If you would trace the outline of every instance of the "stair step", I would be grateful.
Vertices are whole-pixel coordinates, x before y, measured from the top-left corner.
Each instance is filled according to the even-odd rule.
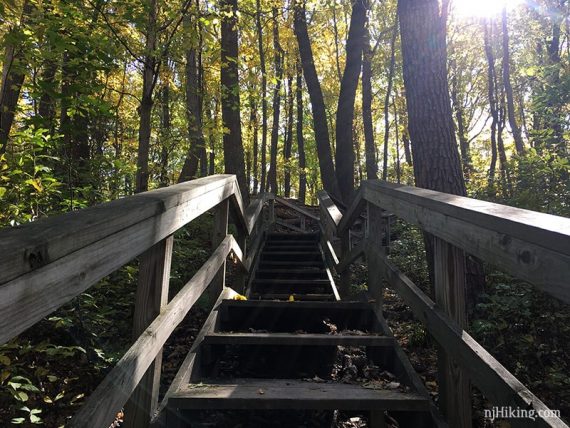
[[[257,269],[255,278],[260,280],[265,278],[272,279],[276,279],[285,277],[291,279],[295,278],[302,279],[328,279],[327,274],[325,270],[317,268],[308,268],[304,269]]]
[[[394,347],[395,343],[394,338],[385,336],[375,335],[317,334],[295,333],[225,333],[217,332],[205,336],[203,344],[206,345],[267,345],[290,346],[363,346],[386,347]]]
[[[262,251],[287,251],[285,252],[294,251],[319,251],[318,245],[314,244],[290,244],[284,245],[280,244],[276,245],[272,243],[273,244],[266,244]]]
[[[309,267],[313,267],[324,268],[324,263],[321,258],[320,260],[298,261],[291,261],[269,260],[262,260],[259,265],[259,269],[278,268],[287,267],[291,266],[292,268]]]
[[[321,253],[317,251],[263,251],[261,254],[261,260],[288,260],[301,261],[314,260],[314,261],[323,259]]]
[[[405,393],[395,390],[374,389],[361,386],[330,382],[311,382],[299,380],[271,380],[249,379],[244,378],[223,382],[216,380],[211,381],[204,379],[201,383],[184,385],[169,398],[169,406],[181,409],[322,409],[355,410],[380,409],[390,411],[429,411],[429,400],[415,393]]]
[[[267,293],[253,292],[250,298],[252,300],[258,299],[261,300],[283,300],[288,301],[292,295],[295,301],[336,301],[335,296],[331,293],[314,293],[310,294],[290,293]]]
[[[327,324],[335,326],[338,332],[345,330],[352,330],[378,332],[382,329],[374,322],[375,316],[369,303],[337,301],[333,302],[303,301],[286,302],[280,301],[244,301],[224,300],[220,307],[220,331],[232,331],[265,330],[271,332],[294,332],[302,330],[308,333],[329,333],[331,328]]]
[[[301,279],[297,280],[273,279],[255,279],[252,284],[252,288],[254,292],[275,293],[306,293],[325,292],[331,289],[331,282],[327,279],[323,280],[319,279],[315,280],[305,280]]]

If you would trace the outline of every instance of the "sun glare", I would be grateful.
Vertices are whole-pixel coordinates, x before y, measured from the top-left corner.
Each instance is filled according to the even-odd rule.
[[[526,0],[454,0],[452,4],[454,12],[458,17],[477,17],[482,18],[495,16],[501,13],[503,7],[506,5],[507,9],[511,9],[516,6],[524,2]]]

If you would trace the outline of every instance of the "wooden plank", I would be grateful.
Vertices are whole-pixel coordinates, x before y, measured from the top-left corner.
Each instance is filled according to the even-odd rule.
[[[351,385],[339,383],[318,383],[288,379],[284,380],[278,379],[267,380],[259,379],[234,379],[227,383],[215,383],[184,386],[171,396],[171,405],[183,409],[301,409],[327,409],[354,410],[377,409],[415,411],[429,411],[429,403],[426,398],[414,393],[406,393],[390,390],[383,390],[368,388],[358,385]]]
[[[326,191],[323,190],[318,193],[319,206],[323,208],[326,215],[325,217],[333,226],[334,224],[335,232],[342,218],[342,214],[330,197]]]
[[[361,241],[361,242],[352,248],[350,250],[335,267],[335,270],[339,273],[343,272],[352,264],[359,258],[364,255],[365,251],[366,245],[365,241]]]
[[[225,188],[230,192],[236,177],[229,175],[215,175],[131,196],[78,211],[43,219],[14,228],[7,228],[0,231],[0,284],[4,284],[20,276],[54,262],[61,258],[150,218],[161,215],[177,207],[188,207],[197,196],[206,195],[213,199],[213,205],[202,207],[196,207],[201,214],[217,204],[215,195]],[[195,218],[191,213],[188,217]],[[147,248],[141,248],[141,252]]]
[[[504,271],[536,285],[544,291],[565,302],[570,304],[570,284],[569,277],[570,255],[570,219],[563,218],[447,194],[425,190],[370,182],[364,184],[364,196],[366,200],[392,212],[406,221],[420,226],[424,230],[454,245]]]
[[[279,219],[275,219],[275,224],[282,226],[294,231],[301,233],[305,231],[301,228],[288,223]]]
[[[160,313],[161,309],[168,303],[169,280],[174,237],[171,235],[153,246],[141,256],[136,297],[135,310],[133,320],[133,337],[135,341]],[[130,428],[141,428],[148,427],[152,416],[158,404],[162,358],[162,350],[160,350],[126,405],[124,426]]]
[[[385,228],[385,222],[382,216],[383,210],[370,203],[367,203],[368,233],[368,238],[362,242],[366,249],[369,246],[373,246],[380,252],[386,255],[386,248],[381,244],[386,231]],[[373,297],[381,308],[383,303],[384,288],[379,270],[378,264],[367,262],[368,278],[368,290]],[[369,257],[367,249],[366,255],[368,261]]]
[[[71,420],[70,427],[90,427],[97,428],[110,425],[115,416],[131,395],[156,356],[168,338],[212,281],[219,268],[226,259],[229,253],[238,247],[233,237],[228,235],[208,260],[166,307],[162,313],[156,318],[125,354],[113,369],[99,385],[83,406]]]
[[[452,321],[411,281],[389,262],[384,254],[371,246],[368,251],[374,256],[369,259],[369,263],[377,263],[380,267],[382,276],[398,293],[410,307],[417,319],[421,321],[440,344],[444,345],[447,351],[467,373],[470,379],[479,389],[487,399],[497,406],[517,406],[523,409],[532,409],[545,411],[550,410],[488,352],[465,331],[460,328]],[[568,428],[559,418],[541,418],[537,417],[532,426]],[[525,423],[524,419],[510,419],[513,426]]]
[[[258,299],[267,300],[287,300],[287,302],[292,295],[295,301],[299,300],[300,301],[304,300],[307,301],[326,301],[337,300],[334,294],[310,294],[291,293],[287,294],[279,293],[270,293],[254,292],[251,296],[252,300]]]
[[[392,348],[395,344],[394,339],[389,337],[374,335],[363,336],[359,335],[346,335],[340,334],[336,335],[322,334],[271,333],[217,333],[209,333],[204,339],[204,345],[236,345],[301,346],[352,346],[385,347]]]
[[[463,220],[474,225],[505,234],[543,247],[563,254],[570,255],[570,219],[565,217],[557,216],[485,201],[419,188],[372,180],[362,183],[366,193],[376,193],[392,200],[405,201],[417,206]],[[399,212],[391,211],[395,214],[399,216]]]
[[[22,332],[103,278],[119,268],[147,249],[230,196],[232,189],[233,176],[222,176],[221,181],[212,180],[205,189],[184,183],[186,187],[178,188],[178,192],[188,188],[190,195],[159,189],[159,197],[149,196],[137,200],[148,200],[151,206],[158,204],[162,207],[157,214],[117,231],[118,223],[113,219],[138,215],[131,204],[128,208],[105,210],[96,211],[101,215],[111,214],[110,222],[97,225],[107,232],[96,233],[90,230],[90,224],[81,211],[75,214],[81,219],[86,220],[87,224],[80,224],[72,217],[55,217],[42,223],[54,232],[40,235],[38,242],[47,244],[47,239],[53,236],[53,245],[60,257],[56,259],[50,256],[47,264],[26,273],[0,286],[0,344]],[[35,226],[21,235],[25,238],[19,246],[11,239],[12,246],[1,240],[3,262],[11,259],[6,253],[11,252],[22,255],[28,247],[28,232],[36,230]],[[98,239],[79,249],[72,242],[76,239],[84,243],[80,226],[85,227],[92,240]],[[70,229],[79,235],[69,235],[63,232],[66,218],[73,220]],[[138,207],[145,211],[144,203]],[[77,249],[65,255],[72,248]],[[116,232],[107,236],[108,231]],[[51,255],[51,245],[48,250]]]
[[[462,250],[436,237],[431,236],[430,239],[433,251],[434,267],[435,298],[438,305],[450,319],[456,322],[459,327],[463,329],[467,327],[467,319],[465,293],[465,256]],[[438,369],[440,402],[440,407],[450,425],[461,427],[471,425],[472,418],[471,409],[471,387],[468,379],[463,370],[458,366],[456,362],[446,351],[446,344],[441,344],[438,348]]]
[[[361,189],[359,189],[354,198],[352,203],[345,213],[344,213],[340,222],[338,225],[338,235],[348,230],[359,217],[361,216],[362,212],[366,207],[366,202],[363,197],[363,193]]]
[[[227,236],[228,228],[229,206],[229,200],[226,199],[217,206],[214,211],[214,215],[212,235],[212,248],[216,249]],[[208,290],[209,302],[213,304],[222,291],[225,285],[226,271],[226,262],[224,260],[210,286]]]
[[[306,210],[290,202],[285,199],[279,197],[275,197],[275,201],[283,205],[300,213],[304,216],[312,219],[316,221],[320,221],[319,217],[314,215]]]

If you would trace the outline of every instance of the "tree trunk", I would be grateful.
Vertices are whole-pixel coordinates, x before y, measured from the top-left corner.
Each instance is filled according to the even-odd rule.
[[[158,11],[157,0],[148,0],[149,12],[146,32],[145,51],[145,55],[143,67],[143,84],[141,101],[139,107],[139,114],[140,118],[139,122],[138,149],[137,159],[136,190],[137,193],[148,190],[148,186],[149,174],[148,169],[151,129],[151,118],[153,103],[153,93],[156,80],[157,68],[156,70],[157,19]]]
[[[178,180],[179,183],[190,180],[197,177],[199,162],[205,155],[205,141],[202,130],[200,73],[197,63],[197,50],[192,41],[193,38],[191,33],[195,28],[190,22],[189,16],[185,21],[185,31],[187,34],[187,43],[191,44],[186,52],[185,79],[186,115],[188,130],[189,149]]]
[[[278,193],[277,180],[277,158],[279,131],[280,108],[281,100],[280,94],[281,90],[283,71],[283,59],[284,53],[279,42],[279,33],[277,17],[277,8],[272,8],[273,26],[274,65],[274,70],[276,82],[274,89],[273,100],[273,116],[270,153],[270,165],[267,188],[276,195]]]
[[[258,193],[259,182],[258,171],[258,149],[259,123],[257,113],[257,105],[254,98],[253,93],[251,95],[251,104],[250,121],[252,125],[253,133],[253,173],[253,193],[256,194]]]
[[[335,0],[332,4],[333,12],[333,27],[335,46],[335,57],[336,69],[339,83],[341,81],[342,75],[340,65],[340,60],[339,39],[336,8],[337,5]]]
[[[335,196],[340,197],[337,179],[332,158],[330,141],[328,131],[326,112],[324,101],[313,58],[312,50],[308,33],[305,12],[305,7],[301,0],[296,0],[294,14],[294,29],[298,44],[303,72],[310,98],[313,116],[313,123],[321,176],[324,189]]]
[[[365,41],[365,35],[366,15],[368,7],[368,0],[355,0],[352,6],[352,11],[348,36],[346,44],[346,63],[341,83],[336,118],[336,174],[342,199],[347,206],[352,202],[354,188],[354,173],[353,126],[355,97],[361,70],[363,49]]]
[[[373,53],[370,44],[369,24],[365,29],[365,42],[362,69],[362,106],[363,122],[365,145],[366,171],[367,179],[377,179],[378,168],[376,154],[372,116],[372,106],[371,65]]]
[[[524,147],[521,130],[517,122],[515,113],[513,91],[511,83],[510,60],[509,35],[507,21],[507,11],[505,6],[502,11],[502,37],[503,59],[503,83],[505,91],[507,104],[507,110],[509,123],[515,144],[516,151],[519,155],[524,153]]]
[[[293,77],[290,71],[287,78],[288,93],[287,104],[288,117],[287,120],[287,130],[284,148],[285,174],[284,175],[284,193],[285,197],[290,197],[291,189],[291,167],[290,162],[293,140],[293,106],[294,102],[293,87]]]
[[[386,181],[387,180],[388,166],[388,153],[389,131],[389,113],[390,99],[392,90],[395,66],[395,47],[398,31],[397,17],[391,39],[391,52],[388,76],[388,85],[386,91],[384,106],[384,114],[385,130],[384,135],[383,158],[383,164],[382,179]]]
[[[161,120],[161,133],[162,137],[161,146],[160,173],[160,186],[164,187],[168,186],[168,160],[169,150],[168,143],[170,139],[171,131],[170,108],[170,82],[168,78],[164,83],[161,96],[162,109]]]
[[[296,67],[296,90],[297,112],[296,133],[298,153],[299,155],[299,194],[298,198],[301,203],[305,205],[306,197],[306,188],[307,184],[306,177],[306,170],[305,172],[306,163],[303,130],[303,123],[304,119],[303,108],[302,73],[300,62],[297,62]]]
[[[488,96],[492,120],[491,127],[491,158],[489,170],[488,184],[490,189],[492,188],[494,183],[497,159],[497,129],[499,125],[499,111],[496,90],[496,82],[495,59],[492,43],[492,23],[484,23],[484,36],[485,50],[488,66]]]
[[[237,21],[237,0],[220,0],[220,9],[222,13],[221,36],[221,83],[222,105],[222,125],[230,131],[223,135],[224,156],[225,174],[236,174],[239,185],[246,207],[249,201],[248,187],[245,175],[244,153],[242,141],[240,114],[240,102],[238,72],[238,44]]]
[[[263,46],[263,36],[261,20],[261,7],[260,0],[256,0],[256,26],[258,42],[258,47],[260,59],[261,82],[262,80],[261,89],[262,115],[262,137],[261,160],[261,174],[260,181],[261,185],[260,192],[265,192],[266,188],[266,173],[267,133],[268,129],[267,118],[267,79],[265,58],[265,54]]]
[[[16,44],[19,39],[17,35],[25,25],[34,7],[29,0],[25,0],[20,24],[17,28],[13,28],[8,31],[5,53],[2,72],[0,92],[0,155],[5,153],[11,128],[13,123],[14,117],[25,75],[25,59],[22,57],[23,51],[22,47]]]
[[[439,0],[398,0],[398,7],[402,46],[403,72],[407,103],[409,127],[413,153],[415,182],[418,187],[464,196],[466,192],[456,140],[449,94],[447,67],[446,32],[447,6],[445,1],[440,12]],[[425,240],[432,283],[435,290],[436,302],[442,306],[444,311],[462,327],[466,327],[464,256],[463,251],[426,233]],[[440,370],[440,406],[450,426],[458,427],[471,426],[471,406],[469,381],[453,360],[447,358],[441,347],[439,354]]]
[[[451,83],[451,97],[457,128],[457,133],[459,140],[459,145],[464,175],[467,180],[469,178],[471,170],[471,159],[469,142],[465,122],[465,116],[463,106],[463,101],[459,95],[459,84],[457,76],[459,72],[456,68],[452,74]],[[455,67],[455,63],[453,63],[454,69]]]

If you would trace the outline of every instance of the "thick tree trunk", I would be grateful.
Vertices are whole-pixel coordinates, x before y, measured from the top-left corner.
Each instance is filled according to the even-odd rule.
[[[416,186],[463,196],[466,192],[455,135],[447,76],[446,24],[447,12],[446,1],[440,11],[439,0],[398,0],[398,7],[402,46],[403,71],[408,113],[409,129],[414,159],[414,171]],[[465,257],[462,251],[438,238],[425,234],[426,247],[432,282],[435,292],[436,302],[442,306],[446,313],[462,327],[466,327],[465,286]],[[471,412],[470,389],[468,379],[440,347],[439,357],[440,369],[440,405],[451,426],[458,427],[471,426]]]
[[[277,157],[279,133],[279,125],[281,98],[280,94],[281,90],[283,71],[283,59],[284,53],[279,41],[279,33],[277,17],[277,8],[272,8],[273,26],[274,65],[274,70],[276,82],[274,89],[273,100],[273,118],[271,138],[270,157],[270,167],[268,175],[268,182],[267,186],[273,194],[278,194],[277,179]]]
[[[285,163],[284,182],[284,197],[290,197],[291,189],[291,167],[290,162],[293,140],[293,106],[294,102],[293,89],[293,77],[289,71],[287,79],[288,92],[287,105],[288,118],[287,119],[287,129],[284,147],[284,159]]]
[[[221,40],[221,83],[222,105],[222,118],[223,126],[229,130],[223,137],[225,174],[236,174],[240,189],[246,206],[249,200],[248,187],[245,175],[245,167],[240,118],[240,102],[238,72],[238,44],[237,21],[237,0],[220,0],[220,10],[222,11]]]
[[[303,129],[304,114],[303,109],[302,72],[300,62],[297,62],[296,71],[297,71],[296,80],[296,91],[297,113],[296,132],[297,144],[299,159],[299,194],[298,198],[301,203],[305,205],[306,197],[306,188],[307,184],[306,177],[306,162],[304,142]]]
[[[301,0],[296,0],[294,14],[294,29],[298,44],[303,72],[310,98],[313,116],[313,123],[322,183],[325,190],[335,196],[340,197],[339,189],[332,158],[330,141],[328,131],[326,112],[323,96],[314,63],[312,50],[308,33],[304,5]]]
[[[366,15],[368,7],[368,0],[355,0],[353,4],[349,31],[346,46],[346,61],[340,89],[336,118],[336,174],[342,199],[347,206],[353,198],[354,186],[354,173],[353,126],[355,97],[361,70],[363,49],[365,41],[365,35]]]
[[[508,30],[507,15],[506,7],[503,7],[502,14],[502,31],[503,65],[503,83],[505,91],[507,104],[507,110],[509,123],[515,144],[516,151],[519,155],[524,153],[524,143],[523,143],[521,130],[517,122],[515,113],[513,91],[511,83],[510,60],[509,34]]]
[[[148,170],[151,128],[151,118],[153,103],[153,93],[156,80],[156,71],[157,19],[158,11],[157,0],[149,0],[148,5],[148,17],[146,33],[145,50],[145,55],[143,67],[143,84],[141,101],[139,107],[139,126],[137,162],[136,185],[136,193],[147,191],[148,187],[149,174]]]
[[[197,177],[199,162],[205,155],[205,141],[202,130],[200,73],[197,61],[198,57],[196,49],[192,41],[192,35],[187,33],[187,42],[191,45],[186,52],[185,77],[186,115],[188,131],[189,149],[179,177],[178,182],[182,182],[190,180]],[[189,33],[193,30],[188,17],[185,23],[185,31]]]
[[[261,7],[260,0],[256,0],[256,26],[260,61],[261,81],[262,81],[261,88],[262,116],[261,167],[261,172],[260,181],[261,187],[259,191],[263,193],[266,189],[266,174],[267,168],[266,164],[267,160],[267,135],[268,131],[267,110],[267,80],[265,56],[265,52],[263,46],[263,32],[261,20]]]
[[[391,40],[391,53],[388,74],[388,83],[384,103],[384,118],[385,126],[383,152],[383,162],[382,179],[386,181],[388,172],[388,153],[389,131],[390,124],[389,119],[389,108],[394,76],[395,64],[395,45],[398,32],[398,23],[396,18]]]
[[[371,65],[373,53],[370,44],[369,26],[367,25],[365,29],[365,43],[363,56],[362,73],[362,106],[363,122],[365,145],[365,153],[366,171],[367,179],[377,179],[378,168],[376,156],[376,150],[374,140],[374,134],[372,116],[372,106]]]
[[[23,51],[17,43],[19,39],[18,34],[26,23],[33,9],[31,2],[27,0],[24,3],[20,26],[9,30],[9,34],[13,37],[6,37],[7,43],[6,43],[0,87],[0,154],[5,153],[8,140],[21,90],[25,76],[25,61],[22,57]]]

